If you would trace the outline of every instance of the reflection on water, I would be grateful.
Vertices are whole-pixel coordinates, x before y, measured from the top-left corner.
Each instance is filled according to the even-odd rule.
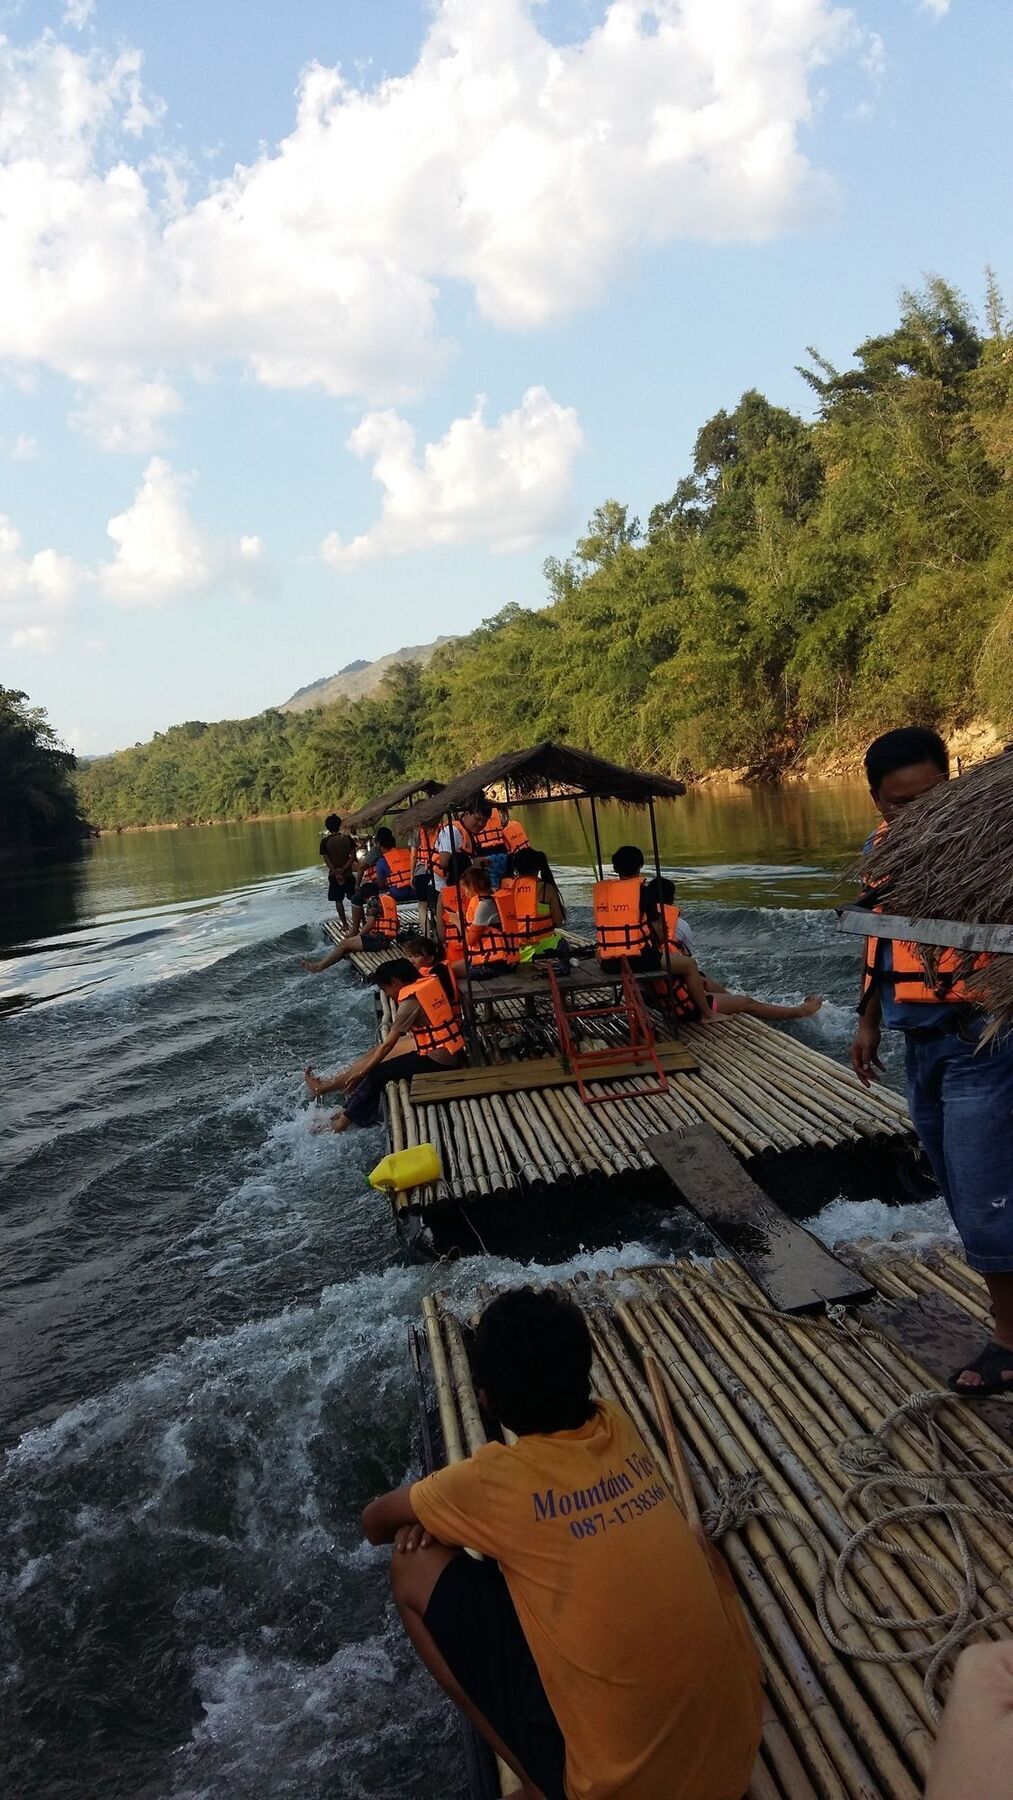
[[[57,936],[87,922],[107,922],[116,913],[138,914],[227,894],[318,864],[319,819],[304,817],[102,836],[72,861],[50,861],[4,867],[0,889],[0,949]],[[755,904],[773,885],[779,904],[812,904],[832,898],[841,873],[847,874],[874,820],[865,787],[855,783],[823,787],[694,789],[679,802],[661,802],[655,810],[662,863],[677,870],[683,888],[705,887],[712,898],[734,904]],[[586,802],[534,806],[516,810],[534,842],[561,866],[590,867],[595,859],[590,809]],[[650,826],[647,811],[603,803],[596,809],[605,864],[618,843],[639,843],[650,857]]]
[[[660,802],[655,809],[661,865],[676,871],[681,892],[706,892],[711,899],[728,904],[810,905],[833,902],[842,882],[848,883],[859,851],[875,820],[868,791],[859,783],[780,788],[707,787],[690,790],[681,801]],[[531,838],[556,864],[586,866],[595,863],[594,836],[589,802],[539,805],[516,810]],[[651,831],[648,811],[603,802],[596,807],[602,853],[607,869],[611,853],[620,844],[638,844],[651,861]]]

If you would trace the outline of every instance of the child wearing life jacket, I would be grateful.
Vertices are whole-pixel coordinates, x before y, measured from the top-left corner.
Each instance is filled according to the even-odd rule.
[[[519,961],[523,964],[543,956],[556,955],[565,941],[561,933],[567,914],[544,853],[526,846],[515,850],[511,857],[512,874],[505,879],[503,886],[510,885],[516,914]]]
[[[487,979],[517,967],[519,960],[517,920],[511,882],[494,891],[490,873],[483,863],[474,863],[461,879],[460,888],[465,901],[465,935],[469,973],[472,979]],[[465,965],[463,956],[461,962],[452,966],[456,977],[464,975]]]
[[[637,846],[621,846],[611,859],[617,880],[595,883],[595,922],[599,962],[606,972],[618,969],[618,958],[626,954],[634,971],[658,971],[675,978],[674,1014],[690,1022],[742,1012],[770,1022],[809,1017],[822,1007],[822,996],[810,995],[796,1005],[761,1001],[750,995],[730,992],[719,984],[706,982],[694,958],[687,954],[679,934],[681,915],[675,903],[674,886],[664,878],[646,882],[641,878],[645,855]],[[665,987],[659,982],[658,997],[664,997]]]
[[[439,890],[436,908],[436,935],[449,965],[453,966],[463,959],[463,927],[461,916],[465,903],[460,884],[464,875],[471,868],[471,858],[467,853],[457,852],[445,859],[443,885]]]
[[[424,971],[402,957],[383,963],[371,979],[396,1008],[390,1028],[376,1048],[330,1078],[319,1078],[310,1066],[304,1072],[306,1084],[313,1099],[335,1091],[345,1094],[344,1108],[319,1123],[314,1129],[342,1132],[353,1126],[375,1124],[384,1086],[391,1080],[410,1079],[415,1073],[436,1072],[458,1065],[464,1056],[465,1045],[456,990],[448,970],[439,962]]]

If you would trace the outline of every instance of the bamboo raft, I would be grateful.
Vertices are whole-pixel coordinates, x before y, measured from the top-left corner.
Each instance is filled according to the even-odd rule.
[[[951,1397],[896,1414],[939,1383],[914,1359],[861,1309],[818,1319],[788,1318],[770,1309],[737,1262],[723,1258],[707,1266],[684,1261],[566,1283],[585,1312],[594,1344],[594,1390],[627,1409],[678,1496],[677,1480],[645,1375],[645,1356],[653,1355],[659,1366],[708,1535],[721,1541],[767,1675],[764,1738],[748,1795],[759,1800],[918,1800],[927,1774],[949,1663],[967,1636],[1008,1636],[1013,1558],[1013,1472],[1007,1440],[971,1405]],[[446,1461],[457,1461],[487,1440],[466,1356],[466,1323],[441,1296],[423,1300],[423,1324]],[[940,1290],[979,1337],[989,1314],[985,1284],[948,1248],[926,1256],[855,1257],[889,1304]],[[1013,1402],[1002,1401],[999,1417],[1013,1421]]]
[[[657,1166],[643,1144],[651,1135],[708,1123],[745,1160],[802,1149],[823,1150],[904,1137],[912,1131],[903,1098],[883,1087],[865,1090],[849,1070],[788,1034],[741,1014],[702,1026],[681,1026],[679,1040],[691,1053],[697,1068],[669,1071],[667,1094],[641,1095],[636,1077],[589,1083],[591,1093],[608,1093],[612,1104],[587,1108],[572,1087],[534,1087],[518,1093],[492,1092],[436,1102],[413,1103],[408,1081],[390,1082],[385,1091],[389,1147],[395,1151],[431,1141],[439,1151],[443,1180],[395,1197],[396,1211],[429,1213],[450,1203],[471,1204],[486,1197],[640,1179]],[[510,1032],[530,1031],[522,1000],[497,1001],[497,1022],[479,1027],[479,1036],[491,1057],[510,1056]],[[354,954],[348,959],[365,980],[388,957],[384,951]],[[390,1023],[389,1003],[379,995],[380,1029]],[[547,1037],[533,1048],[552,1055],[557,1046]],[[328,921],[324,931],[338,940],[337,928]]]

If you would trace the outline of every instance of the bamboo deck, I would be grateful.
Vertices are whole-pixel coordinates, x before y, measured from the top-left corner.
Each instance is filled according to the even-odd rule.
[[[830,1150],[871,1141],[903,1138],[911,1129],[903,1098],[885,1088],[863,1089],[850,1070],[784,1032],[742,1015],[680,1030],[680,1038],[698,1062],[695,1070],[671,1071],[666,1095],[639,1095],[637,1078],[590,1083],[588,1091],[610,1095],[609,1106],[585,1107],[573,1087],[539,1088],[429,1103],[412,1103],[409,1082],[392,1082],[386,1087],[387,1125],[391,1150],[432,1142],[439,1151],[443,1180],[397,1197],[398,1209],[426,1214],[449,1203],[471,1204],[484,1198],[641,1178],[657,1167],[643,1143],[655,1134],[708,1123],[744,1160],[801,1149]],[[490,1061],[524,1055],[555,1055],[558,1049],[544,1016],[532,1024],[521,999],[498,1002],[496,1023],[478,1025],[479,1040]],[[349,960],[364,979],[387,957],[385,951],[352,955]],[[389,1004],[381,998],[381,1026],[390,1020]]]
[[[762,1750],[748,1794],[756,1800],[918,1800],[933,1748],[937,1696],[944,1694],[951,1656],[931,1668],[963,1593],[978,1635],[1008,1636],[1010,1626],[990,1617],[1009,1608],[1013,1560],[1013,1498],[1008,1431],[1001,1437],[969,1403],[949,1399],[935,1416],[940,1462],[924,1416],[911,1417],[883,1433],[878,1460],[867,1453],[870,1439],[905,1401],[939,1384],[897,1344],[854,1312],[804,1320],[771,1312],[737,1263],[723,1259],[707,1266],[683,1262],[591,1279],[578,1275],[566,1285],[585,1311],[594,1344],[595,1391],[624,1405],[669,1479],[673,1476],[642,1367],[647,1350],[659,1361],[697,1499],[704,1510],[721,1506],[720,1484],[758,1478],[755,1515],[721,1535],[722,1548],[739,1590],[766,1672],[766,1722]],[[454,1462],[486,1441],[459,1319],[440,1298],[426,1298],[422,1311],[446,1459]],[[856,1259],[889,1301],[942,1289],[976,1336],[984,1333],[988,1299],[981,1279],[947,1248],[924,1258]],[[882,1513],[924,1504],[924,1510],[852,1544],[854,1534]],[[847,1545],[846,1607],[834,1587],[833,1566]],[[917,1481],[940,1467],[956,1478],[943,1494]],[[946,1500],[973,1508],[954,1524]],[[1002,1414],[1013,1422],[1013,1402],[1003,1401]],[[909,1660],[885,1661],[899,1649]]]

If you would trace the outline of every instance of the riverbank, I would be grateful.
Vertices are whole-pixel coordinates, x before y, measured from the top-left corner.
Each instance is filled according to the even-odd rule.
[[[783,764],[771,759],[759,764],[714,769],[698,776],[680,774],[679,778],[694,786],[745,786],[749,787],[825,785],[837,781],[864,781],[864,751],[869,740],[864,736],[846,745],[835,744],[833,748],[816,748]],[[1002,751],[1006,740],[988,720],[979,719],[943,733],[949,749],[954,774],[979,764]]]

